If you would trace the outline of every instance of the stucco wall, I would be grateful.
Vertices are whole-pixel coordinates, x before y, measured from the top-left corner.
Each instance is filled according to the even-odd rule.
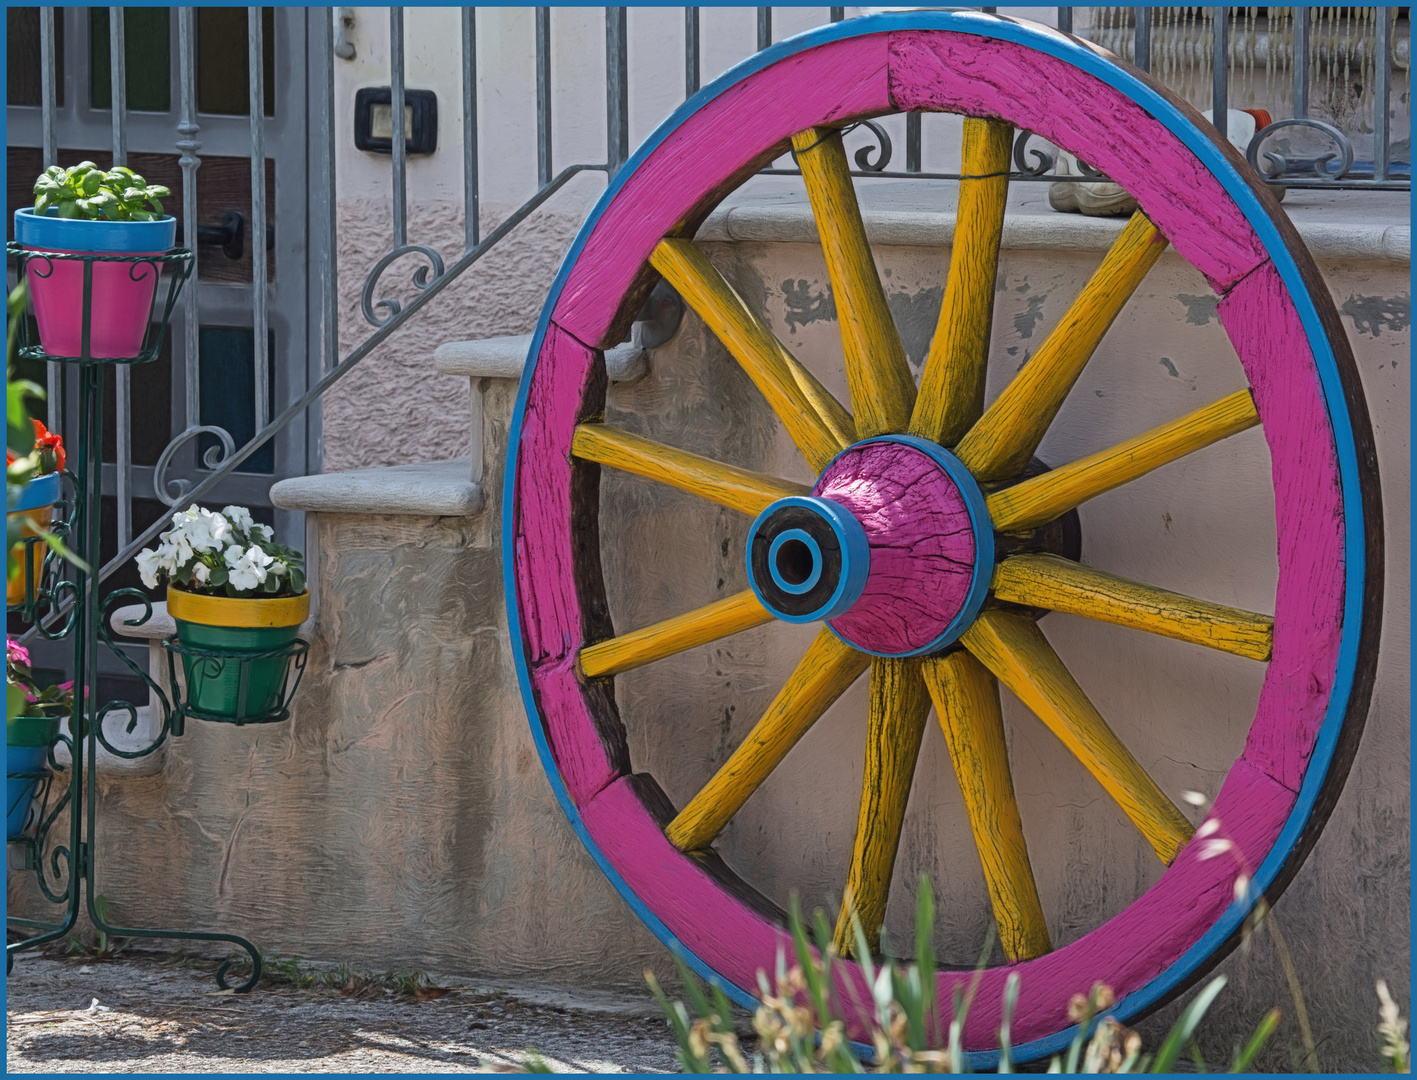
[[[103,778],[99,882],[119,918],[237,928],[269,950],[388,966],[405,963],[593,988],[637,989],[644,964],[668,959],[580,848],[541,775],[512,673],[500,580],[500,483],[513,386],[493,380],[487,401],[488,509],[471,519],[318,516],[319,626],[292,722],[244,732],[193,722],[151,778]],[[1382,262],[1323,264],[1357,355],[1377,435],[1387,526],[1387,610],[1376,691],[1362,748],[1326,833],[1278,908],[1327,1065],[1374,1063],[1375,977],[1386,977],[1402,1001],[1409,989],[1408,289],[1406,267]],[[1260,432],[1248,431],[1083,507],[1083,559],[1114,572],[1221,602],[1271,612],[1276,570],[1268,455]],[[1249,726],[1263,668],[1248,660],[1053,614],[1042,626],[1102,713],[1167,793],[1216,791]],[[1166,254],[1106,337],[1039,452],[1057,465],[1205,404],[1245,383],[1202,279],[1180,259]],[[1161,865],[1112,803],[1048,732],[1006,692],[1005,715],[1027,838],[1054,943],[1070,942],[1128,904],[1158,876]],[[617,691],[636,769],[653,773],[681,806],[741,740],[805,647],[810,630],[775,623],[618,677]],[[726,830],[718,845],[727,862],[779,903],[798,889],[806,906],[831,905],[843,883],[862,771],[863,680],[820,721]],[[602,540],[612,616],[624,631],[744,588],[744,517],[610,470],[603,477]],[[746,378],[692,313],[640,383],[610,389],[609,420],[697,452],[786,477],[809,479],[790,444]],[[932,725],[919,760],[887,922],[896,941],[908,932],[915,882],[929,872],[939,895],[938,949],[943,962],[972,964],[990,923],[984,885],[942,738]],[[708,244],[710,255],[793,351],[845,397],[844,373],[819,248],[811,244]],[[998,290],[990,394],[1025,361],[1098,260],[1092,253],[1004,251]],[[919,366],[936,313],[947,250],[882,246],[877,259],[912,363]],[[1221,1054],[1274,1003],[1292,1012],[1274,949],[1265,943],[1225,964],[1237,985],[1210,1036]],[[367,420],[386,423],[386,401]]]

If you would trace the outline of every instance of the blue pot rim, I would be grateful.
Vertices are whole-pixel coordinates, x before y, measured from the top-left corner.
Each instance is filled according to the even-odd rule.
[[[53,210],[42,216],[36,214],[31,206],[15,211],[15,239],[20,244],[36,250],[109,254],[148,254],[170,250],[175,244],[176,218],[170,214],[154,221],[125,221],[62,219]]]
[[[21,489],[14,503],[7,507],[7,512],[17,512],[35,509],[56,503],[61,497],[61,481],[59,472],[55,472],[33,478]]]

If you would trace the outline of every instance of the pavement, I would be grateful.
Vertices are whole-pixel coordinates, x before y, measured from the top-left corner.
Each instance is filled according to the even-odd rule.
[[[390,979],[359,979],[319,978],[316,985],[301,987],[278,975],[244,996],[216,990],[213,962],[170,955],[128,952],[103,961],[21,952],[7,980],[7,1071],[11,1073],[234,1072],[516,1072],[537,1057],[556,1072],[678,1072],[674,1040],[647,989],[643,998],[585,997],[547,989],[502,987],[428,975],[418,996],[388,986]]]

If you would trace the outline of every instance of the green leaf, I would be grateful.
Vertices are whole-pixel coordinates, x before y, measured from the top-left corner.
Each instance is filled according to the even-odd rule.
[[[1262,1020],[1246,1045],[1236,1056],[1229,1073],[1243,1073],[1251,1071],[1250,1066],[1254,1059],[1263,1049],[1277,1028],[1281,1018],[1281,1011],[1277,1007],[1271,1009]]]
[[[1170,1073],[1183,1050],[1192,1039],[1201,1020],[1227,982],[1227,976],[1221,975],[1207,983],[1183,1012],[1164,1040],[1149,1071],[1153,1073]]]
[[[103,175],[95,171],[90,171],[85,174],[79,185],[79,189],[87,196],[92,196],[98,193],[102,186],[103,182]]]
[[[290,587],[297,596],[305,591],[305,576],[303,571],[292,566],[289,574],[290,582]]]
[[[164,210],[160,200],[153,198],[149,200],[154,209],[155,213],[152,215],[153,219],[163,216]]]
[[[144,221],[148,221],[155,220],[156,215],[149,211],[140,209],[125,211],[127,220]]]
[[[222,567],[215,567],[212,570],[208,580],[208,585],[214,587],[226,585],[229,577],[228,570]]]
[[[172,195],[171,189],[163,185],[148,185],[144,194],[150,199],[166,198]]]
[[[38,196],[34,205],[35,214],[44,214],[48,207],[54,201],[53,196],[47,192]]]
[[[65,219],[81,219],[85,216],[83,212],[79,207],[77,200],[64,200],[59,203],[58,208],[58,217]]]

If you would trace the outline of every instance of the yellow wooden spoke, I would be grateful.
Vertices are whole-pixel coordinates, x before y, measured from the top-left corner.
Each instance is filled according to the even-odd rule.
[[[1002,947],[1010,962],[1037,957],[1052,950],[1028,854],[1011,775],[997,686],[989,672],[967,651],[957,650],[924,660],[923,673],[958,778],[985,875]]]
[[[1163,861],[1169,864],[1193,833],[1189,823],[1110,729],[1032,620],[1024,615],[986,608],[962,637],[963,645],[1036,714],[1094,776],[1139,829]]]
[[[810,493],[808,486],[756,473],[666,445],[607,424],[580,424],[573,435],[572,450],[577,457],[661,482],[755,517],[764,507],[780,498]]]
[[[962,174],[984,179],[961,180],[954,241],[941,311],[924,368],[919,395],[911,420],[911,433],[952,447],[982,413],[994,303],[996,274],[1008,186],[1008,173],[1013,131],[1011,124],[996,120],[968,118],[964,119]]]
[[[841,449],[855,441],[855,426],[849,414],[785,348],[691,241],[679,239],[662,239],[651,256],[651,264],[668,280],[715,334],[753,380],[813,469],[820,472]]]
[[[996,530],[1003,532],[1025,531],[1051,520],[1094,497],[1129,482],[1153,470],[1259,423],[1250,390],[1244,389],[1118,445],[990,495],[987,505]]]
[[[705,849],[804,734],[867,667],[870,657],[849,647],[823,626],[809,649],[761,719],[708,784],[680,812],[665,831],[670,841],[683,851]]]
[[[1030,460],[1061,405],[1114,319],[1165,248],[1165,239],[1141,212],[1137,212],[1111,247],[1101,265],[1030,360],[957,445],[954,453],[982,481],[1002,480],[1019,474]]]
[[[793,144],[816,220],[834,296],[842,339],[853,414],[859,438],[905,431],[915,399],[915,386],[868,244],[840,132],[815,127],[794,135]]]
[[[845,893],[834,936],[839,952],[854,956],[856,941],[850,912],[855,909],[872,952],[877,948],[910,790],[930,704],[920,672],[920,661],[892,658],[878,658],[871,661],[870,694],[864,776],[857,829]]]
[[[996,568],[993,579],[994,594],[1000,599],[1033,607],[1073,614],[1134,628],[1258,660],[1268,660],[1272,651],[1273,617],[1228,607],[1124,579],[1054,555],[1033,554],[1008,557]]]
[[[683,614],[584,648],[578,658],[581,671],[588,676],[609,676],[659,660],[770,621],[775,617],[760,604],[750,589]]]

